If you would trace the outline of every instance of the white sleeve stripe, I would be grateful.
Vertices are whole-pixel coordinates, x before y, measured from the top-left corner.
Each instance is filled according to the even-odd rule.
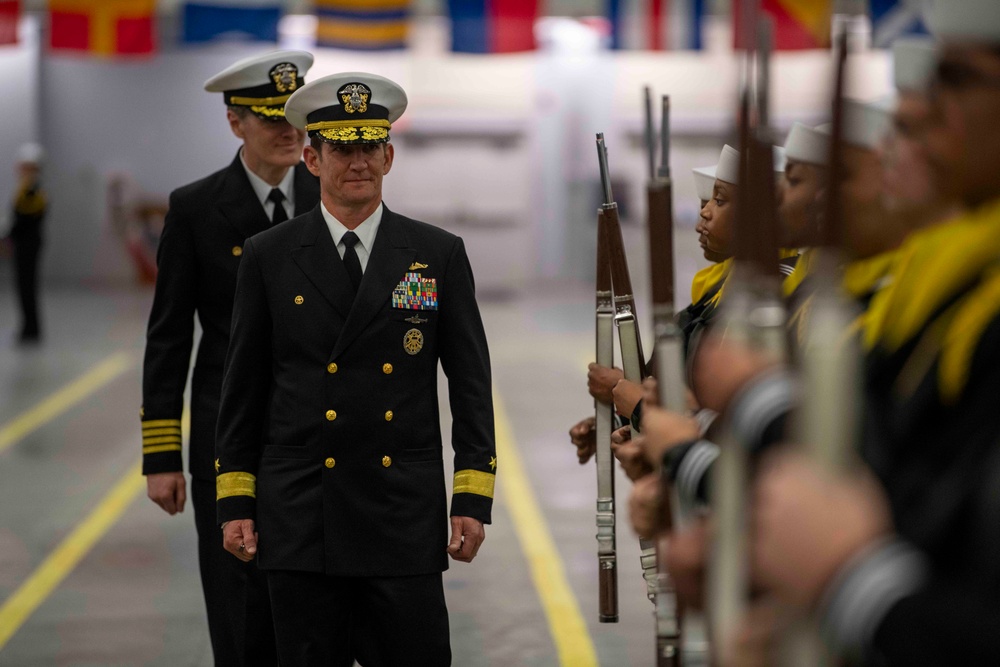
[[[694,506],[698,501],[697,495],[700,484],[706,472],[719,454],[719,449],[717,445],[708,441],[702,440],[695,444],[682,461],[678,471],[677,480],[678,494],[683,502],[690,506]]]
[[[824,596],[822,622],[824,633],[841,654],[860,659],[870,645],[878,626],[893,605],[918,589],[926,578],[927,566],[925,559],[915,548],[899,540],[891,540],[876,543],[851,560],[838,574]]]
[[[791,376],[786,372],[776,372],[754,382],[739,393],[734,401],[731,421],[733,432],[741,442],[748,446],[756,446],[759,442],[768,426],[782,414],[790,410],[793,403],[794,388]]]

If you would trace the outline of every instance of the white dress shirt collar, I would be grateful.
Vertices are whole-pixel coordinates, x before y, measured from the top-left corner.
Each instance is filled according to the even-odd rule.
[[[268,198],[272,189],[277,187],[285,197],[284,202],[285,208],[289,218],[294,217],[294,182],[295,168],[291,167],[277,186],[272,186],[251,170],[244,159],[242,147],[239,156],[255,194],[267,213],[269,219],[273,215],[273,203]]]
[[[381,201],[375,211],[357,227],[353,230],[359,240],[355,247],[363,272],[366,268],[368,259],[370,255],[382,217],[384,208]],[[342,259],[346,248],[341,241],[344,234],[351,230],[347,228],[328,211],[324,203],[320,207],[321,212],[339,253]]]

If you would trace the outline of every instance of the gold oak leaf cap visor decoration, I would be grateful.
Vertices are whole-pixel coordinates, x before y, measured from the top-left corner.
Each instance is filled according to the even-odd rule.
[[[384,77],[364,72],[346,72],[324,77],[308,84],[292,95],[286,104],[285,111],[288,122],[297,128],[306,130],[310,137],[318,136],[328,143],[339,144],[372,144],[388,142],[391,126],[405,111],[407,104],[406,94],[398,84]]]
[[[285,116],[285,104],[292,94],[303,87],[305,83],[304,76],[313,63],[313,56],[309,52],[294,50],[279,50],[245,58],[235,63],[206,81],[204,87],[207,92],[221,92],[227,105],[247,107],[252,113],[265,120],[282,120]]]

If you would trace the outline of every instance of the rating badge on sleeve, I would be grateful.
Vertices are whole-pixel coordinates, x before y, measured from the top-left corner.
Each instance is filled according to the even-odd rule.
[[[438,306],[438,296],[435,278],[422,278],[420,274],[415,272],[408,272],[393,290],[392,297],[392,308],[398,308],[420,310],[436,310]]]

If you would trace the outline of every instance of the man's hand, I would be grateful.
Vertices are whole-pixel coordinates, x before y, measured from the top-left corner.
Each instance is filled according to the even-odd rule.
[[[577,448],[577,452],[578,460],[581,465],[586,463],[596,453],[596,420],[594,416],[590,416],[580,421],[569,430],[569,434],[573,445]]]
[[[485,539],[484,525],[478,519],[462,516],[452,516],[451,520],[452,534],[447,550],[452,559],[463,562],[471,562],[475,557],[481,545]]]
[[[752,555],[756,582],[785,602],[806,607],[814,605],[837,571],[857,552],[892,529],[888,504],[877,482],[870,474],[836,477],[821,469],[801,452],[778,451],[762,465],[754,492]]]
[[[588,366],[588,390],[592,397],[605,404],[609,405],[613,405],[613,397],[612,392],[617,382],[624,377],[623,371],[616,368],[609,368],[601,366],[596,363],[590,363]]]
[[[182,512],[186,501],[186,481],[183,472],[167,472],[163,473],[156,473],[147,475],[147,496],[170,515]]]
[[[635,481],[629,496],[629,515],[633,529],[641,539],[652,539],[663,522],[659,512],[661,506],[660,499],[660,479],[658,474],[648,474]]]
[[[702,407],[711,409],[721,413],[725,411],[733,397],[750,381],[760,374],[779,363],[774,357],[756,349],[723,338],[718,334],[708,333],[698,347],[693,365],[692,388],[698,402]]]
[[[612,433],[612,452],[628,476],[633,482],[653,472],[653,467],[646,462],[643,456],[641,447],[642,435],[634,439],[630,437],[631,433],[630,428],[626,426]]]
[[[256,556],[258,535],[255,531],[255,522],[249,519],[227,521],[222,527],[223,535],[223,544],[225,549],[244,562],[248,562]]]
[[[697,610],[702,609],[704,605],[706,560],[708,551],[708,527],[705,519],[700,518],[686,526],[674,529],[665,540],[661,538],[661,557],[674,585],[679,599],[684,606]]]
[[[616,383],[612,392],[615,407],[618,413],[627,419],[631,419],[633,411],[643,397],[643,389],[642,385],[623,379]]]
[[[664,454],[669,450],[678,445],[698,438],[701,431],[701,426],[697,419],[661,408],[655,407],[646,407],[643,412],[642,419],[642,428],[641,449],[646,461],[654,467],[658,467],[662,462]]]

